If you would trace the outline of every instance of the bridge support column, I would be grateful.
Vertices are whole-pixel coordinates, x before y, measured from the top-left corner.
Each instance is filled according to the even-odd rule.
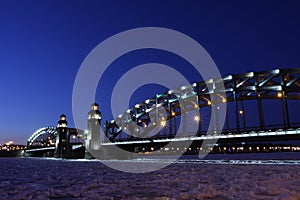
[[[202,132],[202,120],[201,111],[199,107],[198,113],[199,111],[199,116],[198,120],[195,121],[198,122],[197,136],[201,136]]]
[[[226,132],[229,132],[229,122],[228,109],[226,111]]]
[[[258,101],[257,99],[258,103],[258,111],[259,117],[260,129],[263,130],[265,129],[264,118],[263,108],[262,101],[260,94],[258,92]]]
[[[215,131],[217,134],[220,130],[219,119],[219,107],[217,103],[214,107],[215,113],[215,120],[216,126]]]
[[[286,94],[284,90],[283,90],[282,94],[282,98],[281,102],[282,108],[283,121],[286,128],[290,128],[290,120],[289,116],[288,103],[286,98]]]
[[[240,113],[242,117],[243,123],[243,130],[246,131],[247,129],[246,122],[246,118],[244,105],[244,101],[242,99],[241,104],[242,109],[241,107],[242,111],[241,109],[242,112]]]
[[[183,129],[183,136],[188,136],[187,123],[188,123],[187,120],[187,114],[185,110],[183,110],[182,115],[182,119],[183,125],[182,123]]]
[[[236,128],[237,132],[240,132],[240,128],[239,115],[239,110],[238,105],[236,92],[234,90],[233,92],[233,96],[235,108],[236,125]]]
[[[213,133],[215,129],[214,126],[215,128],[215,122],[214,117],[213,106],[215,105],[211,104],[210,107],[210,114],[211,120],[210,124],[212,125],[210,131],[208,128],[207,134],[209,135],[213,134]]]

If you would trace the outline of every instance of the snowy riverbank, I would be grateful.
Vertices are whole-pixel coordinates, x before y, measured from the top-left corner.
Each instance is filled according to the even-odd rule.
[[[294,164],[249,164],[240,162],[236,164],[215,164],[199,162],[183,161],[177,162],[157,171],[143,174],[133,174],[117,171],[109,168],[99,161],[73,160],[40,159],[34,158],[0,158],[0,199],[205,199],[209,198],[218,199],[300,199],[300,165]],[[158,161],[144,161],[144,168]],[[118,161],[105,161],[117,164],[126,164],[126,162]]]

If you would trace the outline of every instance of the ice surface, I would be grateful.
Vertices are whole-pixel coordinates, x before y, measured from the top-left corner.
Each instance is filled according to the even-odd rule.
[[[259,161],[247,160],[198,160],[194,159],[184,160],[180,160],[160,170],[143,174],[134,174],[117,171],[109,168],[99,161],[46,159],[28,158],[0,158],[0,199],[103,199],[296,199],[300,199],[300,164],[295,160],[285,161],[287,160],[263,160]],[[108,161],[116,164],[143,163],[145,167],[157,162],[168,162],[167,158],[161,160],[157,159],[126,161]]]

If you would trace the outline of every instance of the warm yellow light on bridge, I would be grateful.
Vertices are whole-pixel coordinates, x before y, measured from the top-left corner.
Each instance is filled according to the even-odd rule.
[[[165,122],[164,120],[160,122],[161,126],[165,127],[166,125],[166,120]]]
[[[212,104],[211,101],[208,101],[207,104],[210,105]]]
[[[176,114],[173,110],[171,114],[173,116],[175,116]]]
[[[200,116],[196,115],[195,117],[194,115],[194,120],[197,122],[201,121],[200,120]]]
[[[282,98],[282,96],[283,96],[281,92],[278,92],[277,95],[278,98]]]
[[[240,110],[239,112],[242,116],[244,112],[243,111],[243,110]]]

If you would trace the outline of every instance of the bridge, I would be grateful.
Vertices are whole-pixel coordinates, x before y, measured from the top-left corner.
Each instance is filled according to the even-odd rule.
[[[100,148],[107,149],[111,146],[117,146],[131,152],[185,152],[197,153],[201,151],[210,151],[222,148],[227,151],[235,151],[242,148],[252,152],[263,150],[282,150],[288,148],[295,151],[299,148],[291,145],[279,147],[270,143],[274,141],[294,141],[300,139],[299,103],[300,97],[300,68],[278,69],[268,71],[256,72],[227,76],[221,79],[211,79],[167,91],[163,94],[159,94],[136,105],[109,122],[105,120],[104,127],[104,133],[101,133],[101,114],[98,109],[98,104],[93,104],[88,115],[88,130],[84,133],[78,134],[78,138],[82,139],[80,145],[85,146],[87,152]],[[58,143],[55,147],[55,138],[59,135],[57,129],[60,127],[49,127],[39,130],[28,139],[27,152],[51,148],[57,149]],[[220,116],[225,109],[224,127]],[[164,147],[170,143],[174,143],[174,147]],[[52,139],[52,144],[46,141]],[[176,144],[186,144],[186,145],[176,146]],[[201,145],[206,142],[205,146]]]
[[[58,124],[58,127],[50,126],[41,128],[34,132],[28,140],[27,143],[27,147],[25,151],[25,155],[29,157],[50,157],[73,158],[84,158],[85,156],[84,137],[84,133],[81,129],[69,128],[66,127],[64,135],[66,137],[62,137],[60,128],[61,124]],[[65,119],[65,115],[61,115],[61,119],[59,123],[61,123],[62,119]]]

